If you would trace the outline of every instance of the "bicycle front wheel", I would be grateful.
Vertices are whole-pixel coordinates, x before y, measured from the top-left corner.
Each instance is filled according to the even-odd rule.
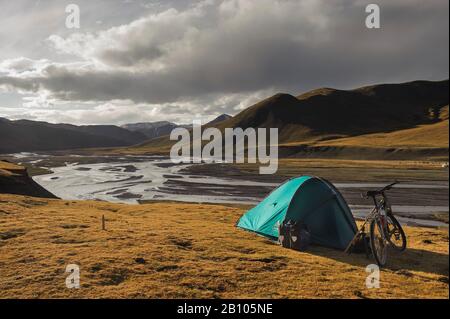
[[[382,267],[386,264],[387,258],[387,252],[388,248],[387,246],[387,242],[384,235],[383,227],[379,219],[371,221],[370,228],[370,242],[372,253],[378,265]]]
[[[386,237],[389,242],[394,249],[401,252],[405,250],[407,245],[406,235],[405,234],[403,229],[398,221],[393,215],[389,214],[387,217],[387,232]]]

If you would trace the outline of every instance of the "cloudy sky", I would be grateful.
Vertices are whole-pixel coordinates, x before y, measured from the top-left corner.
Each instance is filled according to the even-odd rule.
[[[444,0],[199,0],[158,1],[154,0],[40,0],[0,0],[0,117],[29,119],[80,124],[120,124],[132,122],[167,120],[186,123],[197,117],[208,119],[223,113],[234,114],[254,103],[277,92],[296,94],[318,87],[351,88],[368,84],[407,81],[419,79],[441,80],[449,77],[449,2]],[[365,28],[365,5],[374,2],[381,7],[381,29]],[[66,6],[71,3],[77,4],[82,12],[80,29],[66,28]]]

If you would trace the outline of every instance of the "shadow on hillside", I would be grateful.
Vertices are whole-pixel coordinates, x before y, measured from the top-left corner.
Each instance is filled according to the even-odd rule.
[[[405,252],[399,253],[391,249],[389,252],[387,264],[384,268],[395,272],[399,272],[405,275],[408,275],[408,271],[417,271],[436,274],[449,277],[449,258],[448,254],[441,253],[425,250],[408,248]],[[369,264],[374,264],[375,260],[370,256],[368,259],[365,254],[346,254],[345,252],[317,246],[311,246],[308,252],[320,256],[333,259],[337,261],[357,266],[365,267]]]

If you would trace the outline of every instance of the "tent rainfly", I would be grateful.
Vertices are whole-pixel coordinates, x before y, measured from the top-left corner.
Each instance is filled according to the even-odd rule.
[[[251,231],[272,239],[277,239],[279,234],[279,225],[285,220],[291,220],[305,223],[311,235],[311,243],[344,250],[357,232],[357,227],[350,209],[340,192],[329,182],[321,178],[306,176],[301,176],[287,181],[277,188],[255,207],[244,214],[237,223],[238,227]]]

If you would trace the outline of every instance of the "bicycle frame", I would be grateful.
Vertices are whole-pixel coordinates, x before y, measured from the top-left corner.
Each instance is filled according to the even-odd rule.
[[[392,213],[392,210],[385,192],[382,192],[381,195],[382,198],[378,200],[376,195],[372,197],[374,203],[374,207],[371,212],[367,216],[363,224],[363,228],[367,224],[374,220],[380,220],[382,226],[380,230],[383,240],[388,240],[386,239],[387,227],[387,220],[386,222],[387,215]],[[385,212],[384,217],[381,213],[382,208]]]

